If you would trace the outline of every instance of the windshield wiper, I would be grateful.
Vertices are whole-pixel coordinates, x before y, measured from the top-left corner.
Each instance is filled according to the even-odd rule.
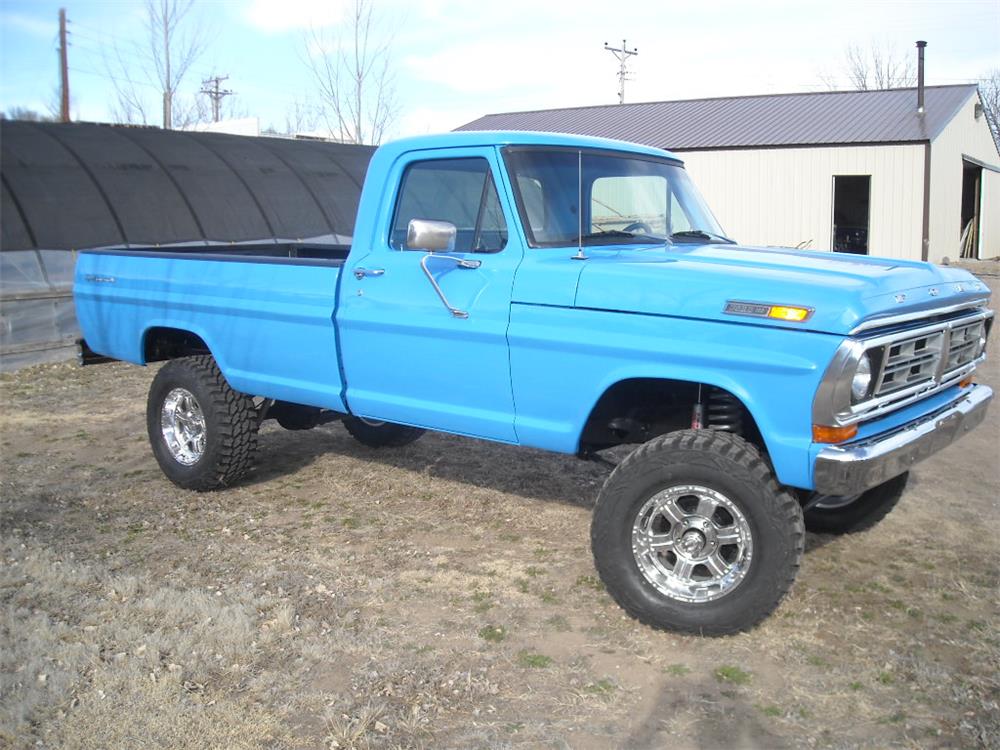
[[[587,233],[582,235],[581,239],[585,240],[590,239],[619,238],[632,238],[636,236],[634,233],[620,230],[602,230],[595,232]]]
[[[634,233],[621,230],[602,230],[600,231],[587,233],[582,235],[580,239],[583,241],[594,240],[627,240],[641,238],[639,242],[646,243],[650,243],[663,242],[663,238],[655,235],[649,235],[643,232]]]
[[[694,229],[675,232],[670,235],[670,240],[680,239],[682,240],[687,238],[694,239],[701,239],[731,244],[737,244],[735,240],[700,229]]]

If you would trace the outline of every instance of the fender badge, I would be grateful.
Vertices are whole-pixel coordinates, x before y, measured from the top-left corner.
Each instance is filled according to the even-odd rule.
[[[938,296],[939,294],[939,289],[935,287],[933,287],[929,289],[929,295],[932,296]]]
[[[902,303],[906,301],[906,295],[902,293],[894,295],[894,301],[897,303]]]

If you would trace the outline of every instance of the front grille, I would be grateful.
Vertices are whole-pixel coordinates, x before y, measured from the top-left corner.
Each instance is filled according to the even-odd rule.
[[[880,379],[874,393],[877,398],[924,382],[931,382],[938,370],[945,337],[944,331],[937,331],[887,345]]]
[[[951,386],[971,373],[984,356],[985,344],[993,314],[988,310],[972,316],[935,323],[915,329],[877,336],[864,342],[865,350],[871,358],[874,384],[868,397],[837,415],[838,424],[846,424],[876,417]]]
[[[972,362],[978,357],[986,331],[986,320],[978,320],[959,327],[952,328],[949,345],[948,358],[945,368],[946,375]]]

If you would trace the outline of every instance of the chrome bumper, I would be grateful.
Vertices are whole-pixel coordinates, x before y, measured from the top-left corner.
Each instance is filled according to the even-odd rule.
[[[814,485],[817,492],[828,495],[850,495],[862,492],[909,470],[911,466],[946,447],[982,422],[993,395],[992,389],[983,385],[978,385],[962,398],[939,412],[911,423],[892,433],[853,444],[826,447],[817,456],[814,468]]]

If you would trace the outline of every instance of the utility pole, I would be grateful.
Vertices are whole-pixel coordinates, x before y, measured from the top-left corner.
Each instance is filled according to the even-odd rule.
[[[61,93],[60,114],[60,121],[65,123],[70,121],[70,102],[68,68],[66,16],[66,12],[64,8],[59,8],[59,34],[60,44],[59,48]]]
[[[228,75],[224,76],[217,76],[202,81],[203,88],[200,93],[206,94],[212,100],[213,122],[219,122],[220,118],[220,105],[223,98],[234,93],[232,90],[224,90],[220,89],[220,85],[223,81],[228,80]]]
[[[604,49],[612,52],[619,61],[619,104],[625,104],[625,81],[628,80],[627,75],[627,61],[629,57],[639,54],[637,48],[629,50],[624,39],[621,48],[615,48],[611,47],[605,42]]]
[[[162,4],[163,14],[163,47],[165,62],[165,73],[163,99],[163,129],[171,129],[172,125],[172,83],[170,67],[170,41],[169,37],[170,25],[168,21],[166,2]]]

